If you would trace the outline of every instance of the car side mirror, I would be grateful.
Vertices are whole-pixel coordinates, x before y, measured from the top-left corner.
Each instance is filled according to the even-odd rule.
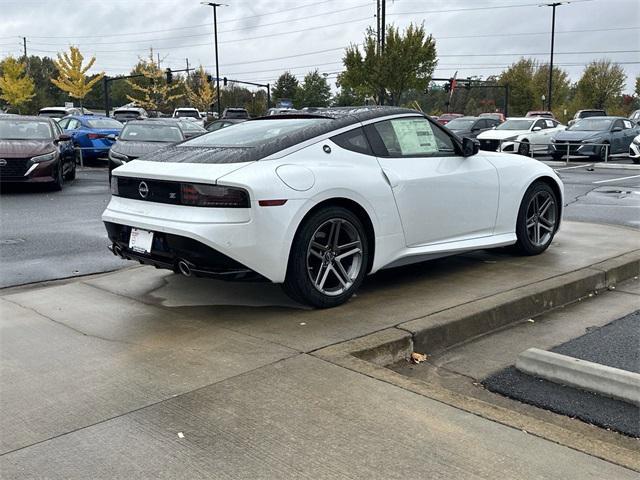
[[[60,134],[54,141],[54,143],[56,143],[68,141],[72,140],[72,138],[70,135],[66,134]]]
[[[462,142],[462,153],[464,157],[472,156],[478,153],[480,144],[478,140],[469,138],[467,137],[463,137]]]
[[[106,136],[107,139],[115,142],[117,140],[117,136],[114,134],[110,134]]]
[[[532,130],[533,132],[542,130],[542,128],[538,126],[534,127]]]

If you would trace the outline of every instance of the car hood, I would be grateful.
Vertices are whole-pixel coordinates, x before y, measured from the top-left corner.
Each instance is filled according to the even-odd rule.
[[[606,133],[602,131],[566,131],[560,131],[555,137],[555,141],[580,141],[600,137]]]
[[[56,149],[54,143],[50,140],[0,140],[0,158],[22,158],[31,157],[48,153]]]
[[[467,135],[471,133],[471,130],[469,129],[455,129],[449,128],[451,131],[460,136],[462,136]]]
[[[137,158],[156,151],[173,144],[168,142],[148,142],[126,141],[119,140],[112,146],[112,150],[118,153]]]
[[[514,138],[521,134],[527,133],[529,130],[493,130],[493,129],[481,133],[476,137],[480,140],[501,140],[512,137]]]

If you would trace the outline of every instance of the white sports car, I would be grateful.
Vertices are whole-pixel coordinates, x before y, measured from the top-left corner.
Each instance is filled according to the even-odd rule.
[[[513,117],[508,119],[494,129],[483,132],[477,136],[481,149],[491,151],[500,151],[530,155],[532,146],[535,153],[548,153],[551,138],[556,133],[567,128],[554,119],[535,117],[527,117],[517,118]]]
[[[111,185],[112,197],[103,215],[114,255],[190,275],[234,279],[260,279],[282,284],[292,298],[316,307],[333,307],[346,301],[359,287],[365,275],[383,269],[472,250],[516,244],[522,254],[539,254],[549,246],[560,224],[564,185],[551,168],[529,158],[493,152],[479,152],[476,140],[460,139],[417,111],[392,107],[328,109],[310,114],[275,115],[242,123],[177,144],[128,163],[114,170]]]

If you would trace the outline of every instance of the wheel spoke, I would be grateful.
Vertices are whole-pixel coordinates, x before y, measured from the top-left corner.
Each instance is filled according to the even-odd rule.
[[[346,287],[351,283],[351,279],[350,279],[348,274],[339,260],[335,260],[334,263],[334,270],[338,278],[343,285],[345,287]]]
[[[541,228],[549,232],[551,232],[553,231],[553,227],[551,226],[549,226],[541,222],[539,224],[540,228]]]
[[[527,219],[526,228],[529,229],[535,226],[536,222],[534,217],[532,216],[528,218]]]
[[[331,247],[336,248],[338,244],[341,226],[341,222],[336,220],[335,225],[336,225],[334,229],[333,236],[329,244]]]
[[[316,286],[320,289],[322,290],[329,274],[331,270],[331,266],[328,264],[323,264],[319,270],[317,279],[316,280]],[[321,274],[323,271],[323,266],[324,268],[324,272],[321,278]]]
[[[538,211],[539,216],[542,217],[548,210],[552,204],[553,203],[551,197],[547,197],[547,199],[543,202]]]
[[[335,257],[338,261],[361,252],[361,249],[359,248],[355,248],[353,249],[348,251],[342,254]]]
[[[322,253],[317,251],[316,249],[310,247],[309,252],[310,255],[312,255],[321,260],[324,258]]]
[[[343,245],[335,246],[336,252],[338,252],[355,247],[361,247],[361,243],[360,240],[355,240],[357,241],[350,242]]]

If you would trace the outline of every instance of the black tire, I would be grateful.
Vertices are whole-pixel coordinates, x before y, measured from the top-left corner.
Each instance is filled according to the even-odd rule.
[[[518,150],[518,154],[526,156],[530,156],[530,145],[528,141],[527,140],[523,140],[520,144],[519,142]]]
[[[633,158],[632,160],[634,164],[640,164],[640,158]]]
[[[76,165],[75,160],[71,163],[71,167],[70,171],[65,174],[64,179],[66,181],[71,181],[75,179],[76,177]]]
[[[358,217],[348,209],[337,206],[331,206],[314,213],[303,221],[296,234],[290,252],[286,278],[282,288],[286,294],[296,301],[318,308],[331,308],[345,303],[361,285],[367,270],[369,255],[369,241],[362,223]],[[346,241],[343,245],[331,249],[333,230],[326,234],[323,228],[333,228],[332,223],[339,224],[337,237],[334,244]],[[336,264],[339,263],[343,273],[347,274],[346,278],[348,283],[339,283]],[[359,248],[360,251],[343,260],[349,264],[343,264],[339,256],[347,250],[353,252]],[[325,293],[319,289],[332,284],[336,285],[335,292]],[[318,267],[314,270],[312,262],[317,262]],[[311,279],[318,273],[316,283]],[[343,251],[339,249],[351,244]],[[311,255],[312,247],[316,255]],[[315,286],[321,280],[321,286]]]
[[[516,248],[522,255],[536,255],[545,251],[551,243],[559,225],[560,208],[557,196],[553,189],[545,182],[539,181],[532,184],[525,193],[519,209],[516,227],[517,241]],[[550,207],[541,214],[545,204],[543,199],[551,199]],[[532,222],[537,222],[532,226]]]
[[[63,167],[62,163],[60,162],[57,167],[56,170],[56,175],[54,181],[50,183],[51,190],[56,191],[61,191],[63,187],[64,182]]]
[[[564,155],[561,153],[557,152],[553,152],[551,155],[553,159],[553,160],[558,161],[562,160]]]

